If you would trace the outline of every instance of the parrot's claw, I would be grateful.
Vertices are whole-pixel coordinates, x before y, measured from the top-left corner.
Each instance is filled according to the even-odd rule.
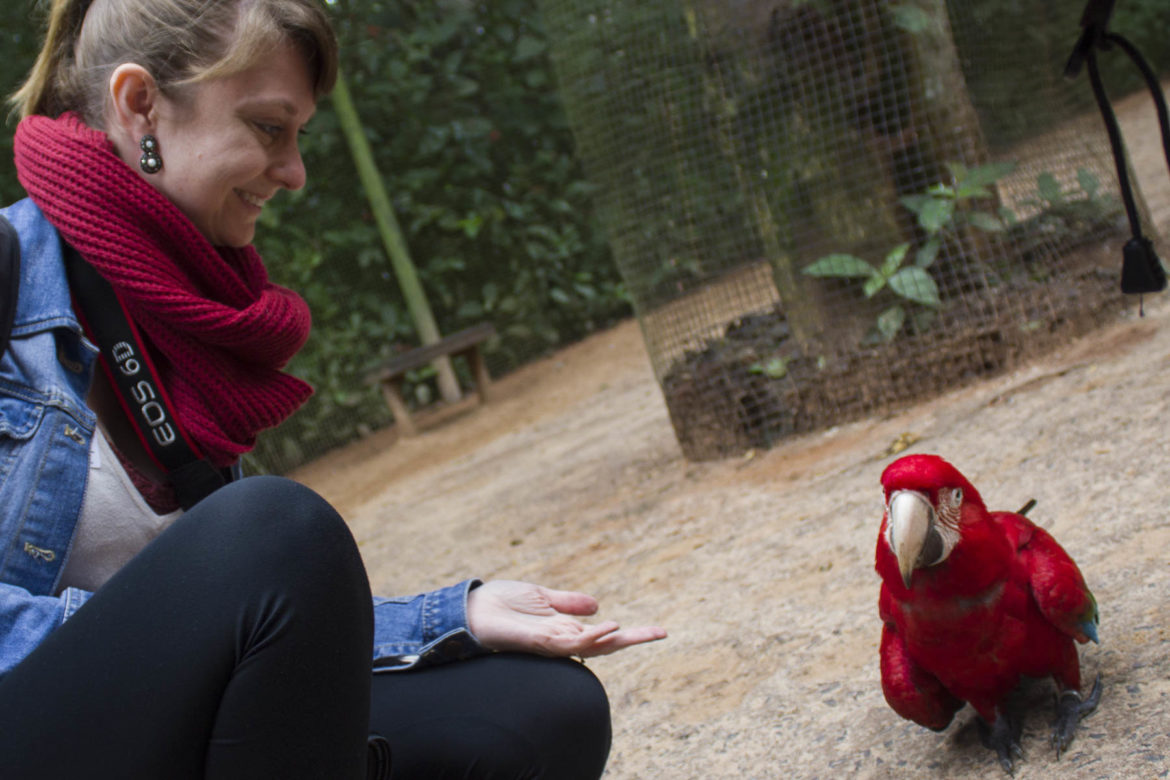
[[[995,751],[1002,767],[1011,776],[1014,771],[1014,758],[1023,758],[1023,752],[1019,742],[1022,731],[1022,723],[1017,719],[1003,712],[999,712],[994,723],[990,725],[982,718],[976,719],[984,746]]]
[[[1056,749],[1057,759],[1067,749],[1073,740],[1079,722],[1095,710],[1099,702],[1102,690],[1101,678],[1098,673],[1088,697],[1083,698],[1077,690],[1065,690],[1059,694],[1057,702],[1057,717],[1052,730],[1051,741]]]

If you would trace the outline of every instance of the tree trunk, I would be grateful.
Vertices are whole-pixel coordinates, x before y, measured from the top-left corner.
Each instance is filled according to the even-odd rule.
[[[753,168],[763,167],[767,174],[760,185],[770,206],[766,213],[783,216],[782,246],[768,246],[777,286],[794,335],[807,334],[800,340],[807,355],[815,342],[852,340],[852,334],[872,323],[872,314],[863,307],[842,305],[840,290],[803,274],[802,269],[828,253],[850,253],[878,265],[887,252],[905,239],[899,212],[897,183],[891,155],[899,142],[899,134],[874,121],[873,108],[884,87],[881,3],[877,0],[836,0],[830,3],[795,5],[773,12],[761,55],[763,84],[754,99],[760,110],[751,113],[769,116],[755,127],[737,132],[736,137],[754,137],[757,150]]]

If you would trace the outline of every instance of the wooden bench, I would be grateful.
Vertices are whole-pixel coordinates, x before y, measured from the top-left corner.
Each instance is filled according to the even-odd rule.
[[[366,376],[366,384],[379,383],[384,398],[403,436],[414,436],[417,431],[401,393],[401,386],[407,372],[424,366],[444,356],[465,358],[469,364],[479,402],[485,404],[488,400],[490,377],[479,348],[482,343],[496,334],[495,326],[485,322],[453,333],[432,344],[413,349],[392,358],[381,368]]]

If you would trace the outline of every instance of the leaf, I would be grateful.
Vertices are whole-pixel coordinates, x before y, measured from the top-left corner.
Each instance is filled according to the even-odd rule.
[[[1038,175],[1037,180],[1037,187],[1038,193],[1042,199],[1052,206],[1060,205],[1063,201],[1063,192],[1061,186],[1052,173],[1045,171]]]
[[[805,267],[801,272],[807,275],[819,277],[849,278],[874,276],[876,272],[872,266],[862,259],[850,254],[839,253],[825,256]]]
[[[901,266],[910,247],[910,243],[904,243],[896,247],[886,256],[879,272],[883,278],[889,279]]]
[[[955,206],[953,201],[933,198],[926,204],[918,214],[918,223],[928,234],[933,235],[938,232],[952,220]]]
[[[981,211],[973,211],[965,215],[968,222],[975,227],[988,232],[1002,232],[1005,228],[1004,223],[997,217],[987,212]]]
[[[484,220],[481,214],[472,214],[464,219],[458,221],[456,224],[468,238],[476,238],[484,224]]]
[[[867,280],[863,286],[863,292],[867,298],[871,298],[885,286],[888,278],[876,272],[872,277]]]
[[[1077,169],[1077,178],[1078,182],[1087,195],[1089,200],[1094,200],[1099,189],[1099,181],[1094,174],[1087,169],[1082,167]]]
[[[916,332],[921,333],[927,331],[932,326],[937,315],[936,309],[922,308],[913,313],[912,318],[913,325]]]
[[[517,42],[513,58],[517,62],[523,62],[543,54],[546,49],[546,42],[526,34],[521,36]]]
[[[992,197],[993,193],[985,187],[968,183],[960,183],[956,189],[956,200],[976,198],[983,198]]]
[[[750,373],[757,374],[762,374],[772,379],[779,379],[784,377],[787,373],[787,366],[791,358],[778,356],[771,358],[765,362],[755,362],[748,369]]]
[[[924,270],[916,266],[910,266],[901,270],[889,280],[890,287],[900,296],[909,300],[928,306],[937,307],[941,303],[937,286],[929,274]]]
[[[451,134],[451,129],[446,126],[433,126],[428,128],[419,146],[418,151],[420,156],[429,156],[434,154],[442,149],[448,144]]]
[[[953,188],[946,184],[942,183],[938,183],[931,186],[927,189],[927,193],[937,198],[944,198],[953,199],[955,196],[955,192]]]
[[[478,82],[472,79],[457,75],[452,75],[449,79],[449,83],[459,97],[469,97],[479,92],[480,86]]]
[[[964,164],[960,162],[946,162],[945,166],[955,182],[961,183],[966,180],[969,174],[968,170]]]
[[[928,268],[935,262],[941,248],[941,242],[937,236],[929,239],[917,252],[915,258],[915,266],[922,268]]]
[[[912,34],[919,34],[928,28],[931,22],[931,16],[922,9],[912,5],[897,5],[889,7],[895,25],[901,29]]]
[[[471,300],[462,302],[456,311],[456,316],[462,319],[478,319],[483,317],[485,313],[484,307],[479,301]]]
[[[1000,179],[1014,171],[1016,167],[1016,162],[1007,161],[985,164],[968,170],[960,181],[964,184],[976,187],[991,185],[995,183]]]
[[[933,200],[930,196],[924,194],[903,196],[898,201],[909,210],[916,214],[920,214],[926,204]]]
[[[898,305],[894,305],[882,312],[878,317],[876,322],[876,326],[884,341],[889,342],[895,337],[905,321],[905,312],[902,306]]]
[[[1005,206],[1001,206],[997,211],[998,216],[1005,226],[1011,226],[1018,223],[1018,218],[1013,210]]]

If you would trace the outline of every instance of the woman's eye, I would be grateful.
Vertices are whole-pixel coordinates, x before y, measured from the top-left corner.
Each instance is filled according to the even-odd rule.
[[[269,136],[274,138],[280,134],[283,128],[279,126],[260,122],[256,122],[255,125],[259,131]]]

